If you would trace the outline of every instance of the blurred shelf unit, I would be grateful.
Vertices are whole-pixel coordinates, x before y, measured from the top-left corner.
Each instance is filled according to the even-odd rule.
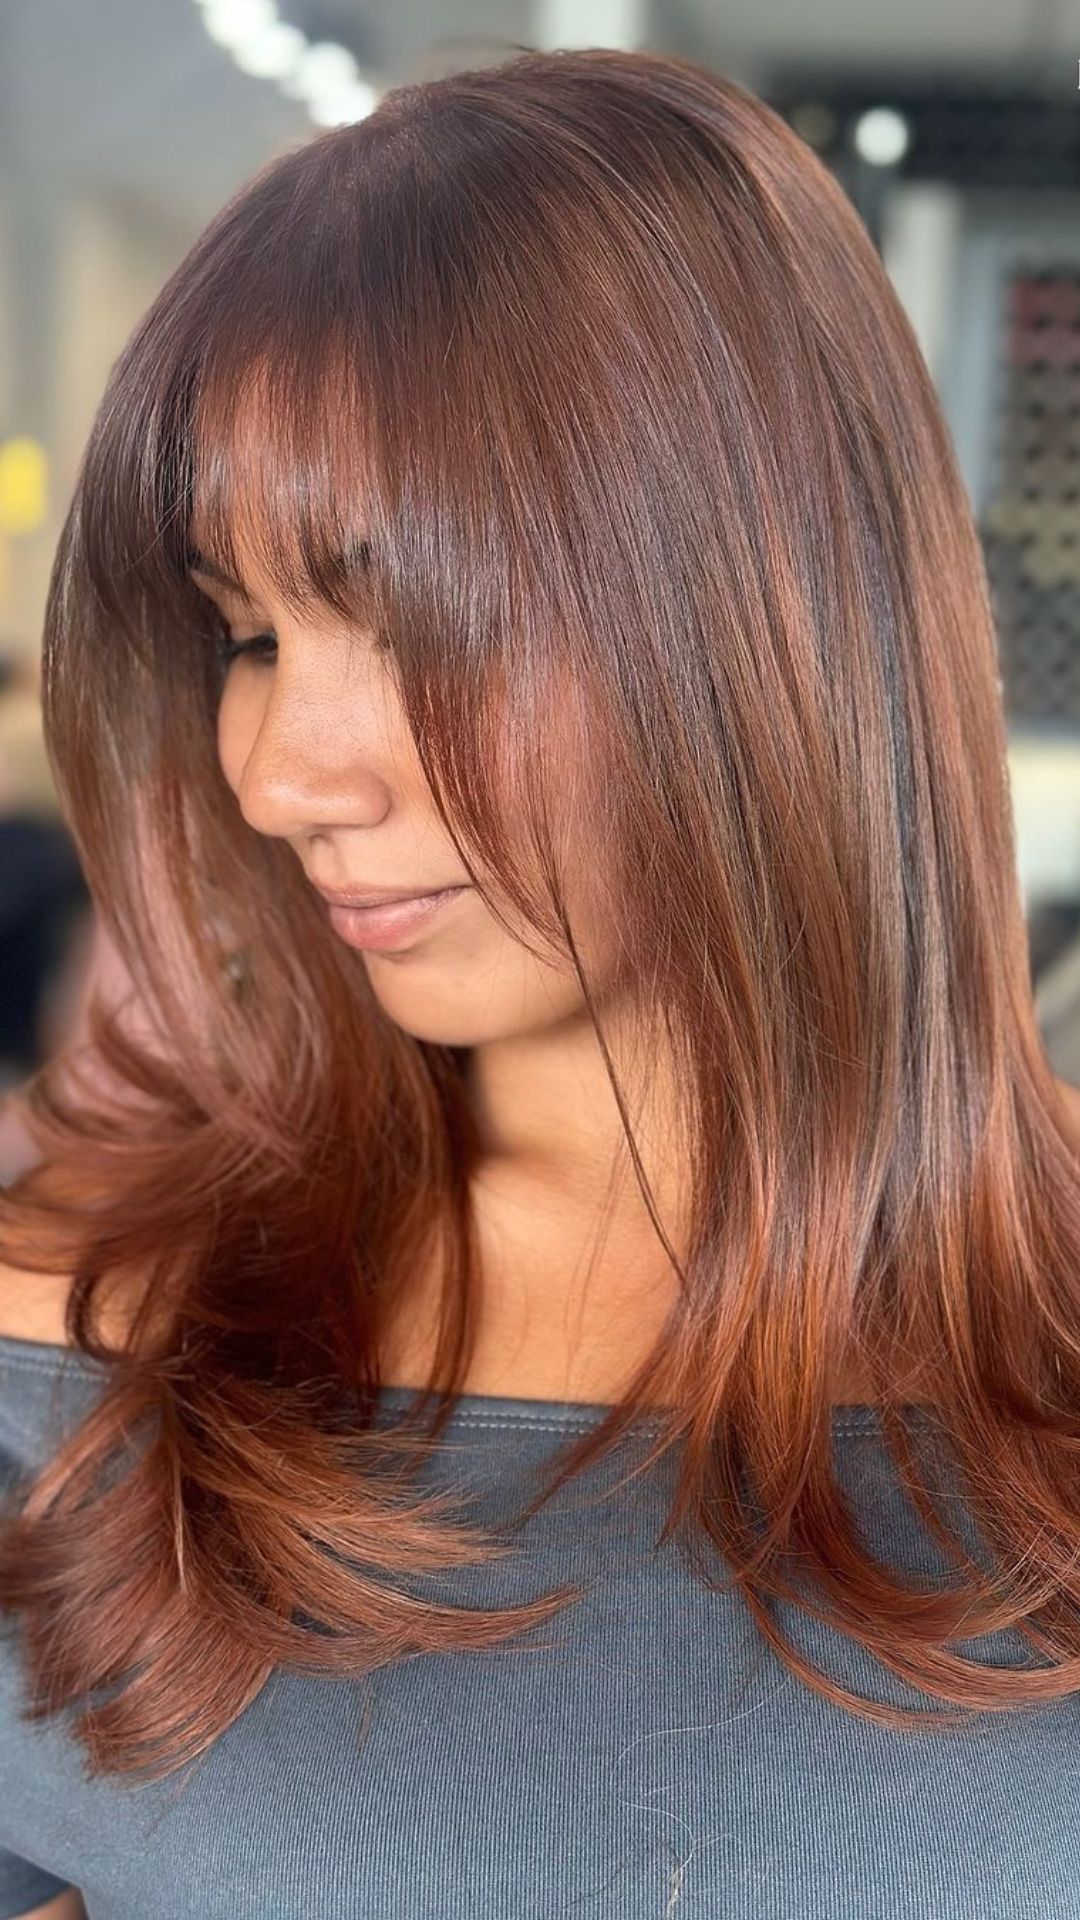
[[[1048,208],[1009,202],[973,209],[965,226],[958,278],[957,322],[944,396],[967,469],[1000,636],[1005,697],[1011,725],[1067,732],[1080,741],[1080,194],[1071,219]]]
[[[1077,64],[1055,63],[1027,81],[988,72],[976,79],[971,72],[871,70],[774,67],[766,90],[770,103],[797,127],[807,127],[807,136],[845,182],[855,162],[854,130],[863,113],[886,106],[905,120],[910,136],[896,167],[905,180],[946,181],[962,189],[1080,193],[1080,114],[1077,110]]]

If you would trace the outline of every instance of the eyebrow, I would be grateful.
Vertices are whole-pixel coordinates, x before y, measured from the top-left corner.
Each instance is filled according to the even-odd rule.
[[[187,556],[189,570],[198,571],[222,585],[246,597],[246,592],[241,583],[237,581],[209,557],[194,549],[190,549]]]
[[[211,579],[246,599],[250,599],[247,589],[209,556],[203,553],[198,548],[190,547],[187,552],[187,563],[189,570],[201,572]],[[360,538],[353,542],[341,557],[341,563],[345,571],[357,570],[367,573],[370,569],[372,557],[371,542],[365,538]]]

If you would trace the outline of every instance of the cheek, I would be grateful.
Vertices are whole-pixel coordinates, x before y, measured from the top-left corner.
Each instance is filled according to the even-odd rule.
[[[257,718],[252,709],[252,702],[241,697],[241,690],[235,679],[223,689],[216,716],[216,740],[218,757],[225,779],[235,793],[239,790],[242,772],[248,757],[257,726]]]

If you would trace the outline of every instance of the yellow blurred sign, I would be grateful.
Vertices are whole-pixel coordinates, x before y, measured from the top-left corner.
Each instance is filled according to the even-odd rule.
[[[33,533],[44,523],[47,510],[47,455],[41,443],[29,437],[13,437],[0,443],[0,533],[16,535]]]

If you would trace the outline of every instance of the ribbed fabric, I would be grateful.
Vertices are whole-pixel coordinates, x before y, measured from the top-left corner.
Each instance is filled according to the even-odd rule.
[[[21,1724],[17,1641],[0,1641],[0,1920],[79,1884],[90,1920],[866,1920],[1080,1920],[1080,1714],[1075,1697],[1035,1711],[991,1716],[959,1732],[894,1733],[857,1720],[809,1691],[767,1649],[740,1597],[709,1592],[684,1568],[674,1547],[655,1547],[675,1475],[671,1457],[608,1500],[602,1499],[648,1436],[639,1430],[612,1459],[573,1481],[513,1535],[514,1553],[498,1564],[444,1576],[432,1592],[473,1606],[513,1604],[571,1580],[589,1591],[545,1629],[489,1653],[413,1658],[355,1683],[276,1674],[242,1718],[185,1774],[138,1787],[82,1779],[81,1752],[63,1723]],[[603,1417],[599,1407],[463,1396],[428,1477],[469,1491],[471,1516],[490,1527],[523,1503],[536,1472],[570,1436]],[[98,1389],[96,1363],[38,1343],[0,1339],[0,1467],[9,1486],[13,1469],[45,1458]],[[875,1551],[918,1575],[945,1568],[897,1485],[872,1409],[840,1409],[833,1420],[838,1471]],[[784,1606],[778,1616],[802,1650],[863,1695],[926,1706],[852,1642]],[[1018,1635],[964,1646],[974,1658],[1028,1665],[1030,1653]],[[410,1392],[385,1389],[387,1416],[402,1411]]]

